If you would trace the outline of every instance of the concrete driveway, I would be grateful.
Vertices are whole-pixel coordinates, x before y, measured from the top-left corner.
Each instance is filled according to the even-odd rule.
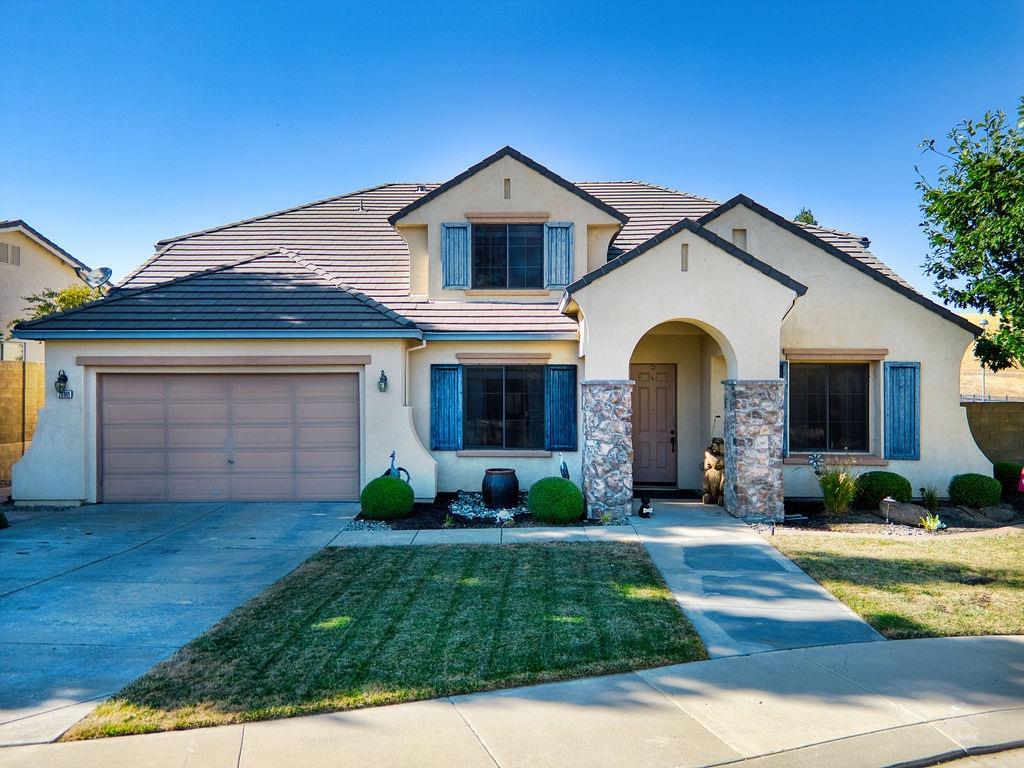
[[[107,696],[140,675],[333,540],[358,510],[358,505],[335,503],[284,503],[180,504],[98,504],[66,511],[8,512],[13,525],[0,534],[0,746],[53,740]]]

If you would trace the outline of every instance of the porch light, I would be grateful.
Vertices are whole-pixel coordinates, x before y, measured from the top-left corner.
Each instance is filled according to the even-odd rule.
[[[381,393],[387,392],[388,388],[388,379],[384,371],[382,370],[379,378],[377,383],[378,389]]]
[[[58,397],[62,397],[67,389],[68,377],[65,371],[61,369],[58,374],[54,384]]]

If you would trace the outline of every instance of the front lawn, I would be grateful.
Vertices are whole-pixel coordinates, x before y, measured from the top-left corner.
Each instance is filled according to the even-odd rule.
[[[769,541],[889,639],[924,637],[1001,634],[1024,634],[1024,532],[911,537],[864,537],[834,533],[785,530],[779,527]]]
[[[325,549],[102,705],[67,733],[67,740],[177,729],[357,708],[588,675],[596,675],[706,658],[703,646],[642,547],[636,544],[560,543],[540,544]]]

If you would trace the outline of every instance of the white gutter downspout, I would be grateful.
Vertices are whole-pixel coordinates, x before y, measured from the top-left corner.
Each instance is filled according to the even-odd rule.
[[[427,346],[428,341],[424,337],[418,346],[407,347],[405,351],[404,381],[403,384],[403,405],[408,407],[410,403],[409,393],[410,383],[410,352],[419,351],[423,349]]]

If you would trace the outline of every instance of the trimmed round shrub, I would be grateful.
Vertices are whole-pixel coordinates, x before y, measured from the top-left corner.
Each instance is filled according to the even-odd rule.
[[[877,510],[881,501],[888,496],[902,503],[907,503],[911,501],[913,490],[910,481],[897,473],[885,471],[872,471],[861,474],[857,479],[857,493],[855,503],[858,509]]]
[[[955,504],[973,508],[980,508],[994,505],[999,503],[1002,491],[1002,487],[999,481],[992,477],[974,473],[969,473],[954,476],[951,480],[948,488],[951,501]]]
[[[1002,489],[1002,501],[1012,501],[1017,495],[1018,484],[1020,481],[1023,465],[1017,462],[1007,462],[996,462],[993,466],[993,472],[995,479],[1000,482]]]
[[[363,517],[375,520],[390,520],[400,518],[409,514],[412,510],[414,502],[414,493],[411,485],[402,479],[389,476],[383,476],[370,481],[364,488],[360,496]]]
[[[581,490],[572,482],[561,477],[549,477],[536,481],[529,490],[527,503],[529,511],[537,521],[555,524],[565,524],[580,520],[584,513],[584,500]]]

